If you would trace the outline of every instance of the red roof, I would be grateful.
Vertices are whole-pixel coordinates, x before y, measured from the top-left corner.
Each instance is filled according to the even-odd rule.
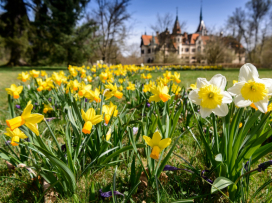
[[[187,37],[189,37],[189,43],[191,44],[195,44],[195,42],[199,35],[198,33],[193,33],[195,34],[191,34]]]
[[[146,46],[150,44],[152,40],[152,35],[142,35],[142,37],[143,45],[147,45]],[[159,44],[157,37],[155,35],[155,43],[158,44]]]

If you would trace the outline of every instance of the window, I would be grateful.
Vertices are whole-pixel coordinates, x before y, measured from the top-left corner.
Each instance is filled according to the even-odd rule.
[[[178,54],[180,54],[180,47],[178,45]]]
[[[183,48],[182,47],[181,52],[183,52]]]
[[[199,45],[198,48],[197,48],[199,52],[201,51],[201,47]]]
[[[185,52],[189,52],[189,48],[187,48],[186,47]]]
[[[149,53],[151,53],[151,49],[149,47],[148,52]]]
[[[180,40],[180,38],[177,38],[178,43]]]
[[[141,54],[144,54],[144,50],[141,50]]]
[[[195,52],[195,49],[193,47],[192,52]]]
[[[195,59],[197,57],[192,57],[192,59]]]
[[[200,44],[201,44],[201,41],[197,42]]]
[[[189,59],[189,57],[185,57],[185,59]]]

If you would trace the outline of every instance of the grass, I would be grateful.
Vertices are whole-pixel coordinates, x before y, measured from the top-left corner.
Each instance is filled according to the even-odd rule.
[[[168,176],[167,183],[163,184],[163,188],[160,192],[161,198],[161,202],[170,202],[182,199],[189,194],[206,194],[210,192],[207,184],[200,181],[196,181],[194,176],[188,174],[180,171],[181,172],[167,172],[166,175]],[[31,202],[33,197],[33,188],[27,188],[25,184],[16,180],[7,178],[0,178],[0,191],[1,193],[0,202]],[[18,84],[17,76],[19,72],[33,69],[28,67],[21,69],[0,69],[0,126],[0,134],[2,134],[1,130],[4,130],[5,126],[5,119],[8,114],[7,95],[5,89],[7,87],[14,83]],[[84,177],[78,184],[77,194],[81,202],[86,202],[90,191],[90,186],[91,182],[95,182],[98,190],[99,185],[111,185],[114,171],[114,168],[107,168],[92,177]],[[204,163],[199,150],[193,138],[188,134],[180,140],[175,150],[176,153],[187,159],[190,163],[201,170],[205,169]],[[239,69],[226,69],[228,70],[212,71],[180,71],[181,77],[181,81],[180,85],[186,87],[195,82],[198,77],[206,78],[210,80],[212,76],[219,73],[225,76],[228,81],[228,87],[232,86],[232,80],[238,80]],[[32,182],[28,177],[26,172],[20,170],[16,173],[8,171],[6,165],[2,159],[0,159],[0,176],[9,176],[30,183]],[[119,190],[127,187],[126,183],[126,179],[130,172],[130,168],[125,163],[117,169],[117,187]],[[258,187],[271,178],[271,171],[267,170],[266,172],[259,173],[254,176],[254,181],[252,181],[251,190],[252,194],[256,191]],[[142,202],[144,199],[147,203],[153,201],[157,191],[146,190],[142,188],[138,196],[134,196],[133,199],[136,202]],[[272,78],[272,70],[259,70],[260,78]],[[174,156],[168,164],[173,165],[181,164],[182,161]],[[262,196],[257,196],[253,202],[265,202],[265,190]],[[57,202],[63,203],[66,202],[74,202],[72,198],[62,199],[60,198]],[[63,71],[63,67],[57,67],[55,68],[48,68],[46,72],[50,73],[59,69]],[[259,163],[272,159],[272,155],[270,153],[267,157],[262,159]],[[162,74],[161,72],[152,72],[153,79],[154,79]],[[131,79],[140,79],[139,75],[134,75]],[[0,147],[4,146],[2,136],[0,142]],[[111,202],[110,198],[105,202]],[[226,202],[224,199],[222,202]]]

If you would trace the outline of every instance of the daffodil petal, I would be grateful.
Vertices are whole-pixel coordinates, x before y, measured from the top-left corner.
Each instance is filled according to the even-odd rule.
[[[151,147],[153,147],[152,139],[149,137],[144,135],[143,138],[145,140],[146,144],[150,146]]]
[[[228,92],[233,96],[235,96],[241,94],[241,88],[243,87],[246,82],[245,81],[243,82],[239,82],[235,83],[232,87],[228,89]]]
[[[159,102],[161,99],[157,93],[156,95],[150,96],[149,101],[149,102],[156,101],[154,102]]]
[[[254,102],[254,104],[258,109],[259,110],[263,113],[267,112],[267,108],[269,100],[268,101],[268,97],[266,97],[262,100],[257,102]]]
[[[97,115],[93,117],[90,121],[91,121],[93,125],[95,125],[99,123],[103,120],[102,117],[102,115]]]
[[[202,118],[206,118],[208,116],[212,113],[212,109],[200,107],[200,114]]]
[[[198,91],[197,89],[193,90],[189,93],[189,95],[188,96],[191,101],[197,105],[200,105],[201,103],[201,99],[199,98]]]
[[[221,92],[222,96],[223,94],[222,103],[231,103],[232,102],[232,98],[230,94],[231,93],[229,93],[225,91]]]
[[[167,147],[171,144],[171,138],[166,138],[162,140],[159,142],[159,147],[161,151]]]
[[[222,105],[216,107],[216,108],[212,110],[214,113],[216,115],[220,117],[226,116],[228,113],[228,105],[224,103],[220,104]]]
[[[22,116],[23,119],[27,118],[31,113],[31,112],[33,108],[33,104],[32,106],[31,102],[28,102],[28,103],[23,112],[21,116]]]
[[[242,81],[246,81],[246,82],[250,80],[255,81],[259,76],[257,69],[255,66],[249,63],[244,64],[240,69],[239,76],[239,82]]]
[[[44,118],[44,116],[40,114],[30,114],[26,119],[25,117],[25,122],[28,123],[40,123]]]
[[[152,141],[153,145],[155,146],[159,146],[159,144],[162,138],[161,134],[157,131],[153,134]]]
[[[236,106],[241,107],[243,107],[250,106],[252,102],[248,100],[246,100],[241,96],[243,95],[239,95],[235,97],[234,101]]]
[[[197,78],[197,88],[199,89],[204,86],[207,85],[211,84],[205,79],[207,78]]]
[[[224,91],[226,86],[226,77],[220,74],[215,74],[217,75],[213,76],[209,82],[214,85],[221,89],[221,91]]]
[[[36,126],[38,124],[29,123],[25,123],[26,126],[33,132],[38,136],[39,136],[39,132]]]

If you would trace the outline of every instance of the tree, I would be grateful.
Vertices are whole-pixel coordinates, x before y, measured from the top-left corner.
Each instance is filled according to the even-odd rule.
[[[7,65],[11,66],[15,65],[21,65],[23,64],[20,60],[23,54],[25,53],[28,46],[28,40],[29,20],[27,14],[26,6],[23,0],[1,0],[2,5],[1,5],[5,12],[0,16],[0,36],[4,39],[6,48],[11,50],[10,57],[9,61]]]
[[[100,42],[98,43],[99,51],[101,57],[103,61],[110,63],[116,63],[117,58],[120,52],[121,47],[124,46],[125,39],[129,34],[129,29],[126,25],[125,22],[131,19],[131,14],[127,12],[127,8],[131,0],[117,0],[113,1],[105,0],[96,0],[98,7],[99,8],[93,11],[93,18],[99,27],[95,35],[101,38]]]
[[[230,48],[225,44],[224,39],[220,36],[213,36],[211,35],[209,40],[206,41],[205,50],[203,54],[205,59],[206,59],[208,64],[213,64],[227,62],[231,63],[234,58],[234,54],[231,48]]]
[[[268,15],[269,11],[271,7],[271,0],[251,0],[246,3],[246,11],[241,8],[236,8],[232,15],[229,16],[227,24],[228,28],[231,28],[232,36],[235,37],[238,42],[244,42],[246,45],[246,49],[248,56],[249,62],[253,62],[257,63],[261,62],[261,58],[263,47],[267,36],[268,22],[264,23],[264,21]],[[257,48],[257,47],[260,42],[261,46]]]

